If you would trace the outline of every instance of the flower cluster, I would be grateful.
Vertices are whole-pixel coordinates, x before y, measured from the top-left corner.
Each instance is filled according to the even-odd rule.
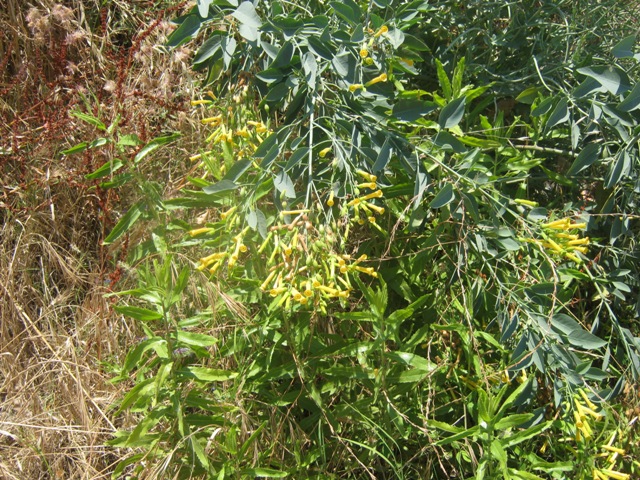
[[[564,218],[541,225],[542,229],[542,239],[519,238],[521,241],[536,244],[540,246],[548,253],[554,256],[563,257],[578,263],[582,263],[582,259],[576,255],[576,252],[586,256],[590,242],[589,237],[580,237],[578,231],[586,229],[586,223],[572,223],[569,218]]]
[[[598,411],[598,407],[591,401],[583,390],[579,390],[578,394],[573,397],[573,416],[575,423],[575,439],[578,444],[586,444],[594,437],[593,432],[594,425],[591,423],[602,419],[605,416]],[[613,445],[619,432],[615,431],[610,437],[608,441],[598,449],[603,451],[597,454],[597,458],[601,458],[605,459],[605,466],[600,468],[593,467],[592,475],[594,480],[628,480],[630,475],[616,470],[618,461],[625,453],[624,449],[615,446]]]
[[[357,196],[349,201],[345,205],[350,211],[349,217],[362,226],[368,221],[370,224],[377,225],[375,215],[383,215],[385,211],[384,207],[374,204],[373,200],[378,199],[383,197],[383,192],[378,188],[376,176],[362,170],[356,170],[356,173],[366,181],[356,185],[357,191],[368,190],[372,192],[366,194]],[[334,205],[334,193],[331,189],[326,205],[330,207]]]
[[[208,95],[214,100],[208,99],[193,100],[190,105],[199,107],[212,106],[216,108],[216,115],[204,117],[199,121],[204,125],[215,128],[206,139],[206,143],[214,147],[219,147],[231,157],[239,159],[251,156],[270,132],[268,128],[262,121],[246,120],[251,117],[246,109],[229,106],[224,108],[214,103],[215,95],[209,91]],[[195,162],[202,159],[203,155],[211,155],[215,150],[208,151],[191,156],[190,160]],[[247,95],[244,87],[233,99],[238,104]]]
[[[220,214],[220,222],[193,229],[187,233],[192,237],[225,239],[214,243],[221,244],[218,251],[199,258],[196,269],[214,275],[224,266],[230,270],[240,263],[244,253],[251,251],[250,260],[260,259],[257,263],[263,270],[260,291],[278,299],[278,304],[286,307],[297,305],[323,310],[330,301],[348,299],[353,289],[350,276],[364,274],[376,278],[378,274],[374,267],[367,265],[367,255],[352,256],[344,251],[345,239],[352,224],[376,224],[376,215],[384,214],[384,208],[373,202],[384,195],[378,187],[376,176],[359,169],[357,174],[365,180],[354,189],[355,197],[343,201],[341,206],[336,205],[335,193],[331,189],[325,203],[330,208],[335,205],[349,220],[342,222],[333,221],[328,224],[322,224],[316,219],[325,212],[302,208],[280,211],[266,231],[266,238],[262,239],[248,226],[243,228],[243,212],[236,206]]]

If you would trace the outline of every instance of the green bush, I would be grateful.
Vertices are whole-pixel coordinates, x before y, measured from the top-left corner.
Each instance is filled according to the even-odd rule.
[[[635,80],[634,38],[625,38],[613,47],[611,58],[591,62],[587,55],[569,63],[571,11],[537,2],[503,6],[493,2],[401,2],[378,0],[366,4],[347,2],[309,3],[200,1],[179,23],[167,46],[198,41],[193,66],[205,72],[205,85],[216,91],[192,102],[198,116],[213,129],[202,149],[190,158],[198,167],[182,197],[156,201],[162,212],[185,210],[142,249],[138,288],[121,293],[141,300],[118,310],[138,321],[146,336],[128,355],[119,378],[134,376],[135,385],[118,408],[141,414],[139,426],[118,436],[111,445],[143,449],[120,464],[119,471],[145,472],[143,460],[180,477],[405,478],[506,478],[616,478],[614,468],[632,472],[628,459],[601,462],[593,457],[604,444],[612,454],[629,432],[614,422],[609,403],[621,392],[627,375],[636,380],[640,371],[636,316],[637,266],[631,218],[635,218],[638,91]],[[530,39],[543,55],[536,64],[515,49]],[[123,234],[133,223],[128,213],[113,231]],[[139,208],[137,218],[152,217],[150,210]],[[544,67],[565,69],[547,77]],[[569,462],[577,450],[580,462]]]

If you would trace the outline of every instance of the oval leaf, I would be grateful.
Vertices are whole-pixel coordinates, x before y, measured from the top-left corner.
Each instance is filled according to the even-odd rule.
[[[440,114],[438,122],[441,128],[452,128],[458,125],[462,119],[465,109],[466,97],[461,97],[451,102],[443,108]]]
[[[431,208],[440,208],[445,206],[452,202],[455,198],[452,184],[446,184],[431,202],[429,206]]]
[[[567,176],[572,176],[577,174],[584,170],[597,161],[600,155],[601,149],[599,145],[593,143],[585,146],[573,163],[567,172]]]

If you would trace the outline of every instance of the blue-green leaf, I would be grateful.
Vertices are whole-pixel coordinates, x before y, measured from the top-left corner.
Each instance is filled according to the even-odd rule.
[[[619,105],[618,103],[617,109],[624,112],[630,112],[635,110],[640,107],[640,82],[636,83],[632,90],[625,98]]]
[[[166,45],[170,48],[175,48],[192,39],[196,36],[200,29],[202,24],[202,20],[198,14],[192,14],[187,16],[177,29],[169,35]]]
[[[604,88],[609,92],[615,95],[618,95],[627,91],[631,88],[630,79],[624,70],[616,66],[594,66],[590,67],[586,67],[576,70],[580,73],[596,80]]]
[[[443,207],[447,205],[452,202],[455,198],[453,187],[450,183],[445,184],[445,185],[431,202],[429,205],[429,207],[434,209]]]
[[[587,145],[586,145],[580,153],[576,158],[569,169],[566,174],[568,176],[572,176],[577,174],[587,168],[599,159],[601,148],[598,144],[592,143]]]
[[[274,186],[279,192],[284,193],[286,197],[290,198],[294,198],[296,197],[294,185],[290,177],[283,171],[280,171],[274,179]]]
[[[440,113],[438,122],[441,128],[453,128],[459,124],[463,117],[465,110],[466,97],[461,97],[455,100],[454,100],[444,107]]]

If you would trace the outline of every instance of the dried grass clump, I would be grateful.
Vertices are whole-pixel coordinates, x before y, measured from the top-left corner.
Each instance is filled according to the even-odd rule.
[[[149,2],[78,0],[10,0],[0,2],[0,226],[0,479],[109,479],[118,455],[102,445],[116,429],[109,418],[109,409],[120,393],[109,382],[109,363],[119,363],[137,335],[112,310],[104,294],[125,285],[115,285],[118,255],[100,245],[128,200],[123,193],[101,190],[83,176],[117,155],[124,160],[133,158],[137,150],[118,152],[110,146],[67,157],[59,152],[78,142],[92,140],[103,134],[69,114],[75,109],[97,116],[107,125],[120,117],[117,133],[138,135],[145,142],[161,133],[178,130],[197,139],[200,127],[186,115],[194,83],[186,55],[167,55],[157,48],[171,28],[165,20],[174,17],[181,6],[168,1],[151,9]],[[167,148],[165,157],[154,156],[148,165],[139,165],[169,190],[179,182],[185,163],[173,160],[181,153]]]
[[[60,192],[57,198],[60,207],[55,222],[49,212],[37,212],[22,218],[6,213],[0,235],[0,477],[25,479],[54,478],[102,478],[113,460],[104,450],[102,443],[114,429],[105,412],[117,392],[105,382],[108,378],[100,364],[101,359],[117,356],[118,344],[126,334],[115,317],[111,316],[94,271],[100,267],[96,263],[96,234],[90,231],[93,226],[83,220],[81,208],[75,214],[64,210],[62,203],[66,199],[68,207],[74,207],[74,191],[68,190],[64,198]]]

